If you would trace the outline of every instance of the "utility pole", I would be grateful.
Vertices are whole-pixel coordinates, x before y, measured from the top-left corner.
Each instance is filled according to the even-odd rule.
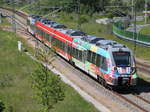
[[[0,23],[2,23],[2,13],[0,11]]]
[[[77,15],[78,19],[77,17],[78,21],[77,19],[78,22],[77,27],[79,29],[81,29],[80,18],[80,0],[77,0],[77,11],[78,17]]]
[[[132,9],[132,14],[134,22],[134,30],[133,34],[134,44],[134,53],[136,53],[136,44],[137,40],[136,42],[137,38],[137,34],[136,23],[136,4],[135,6],[136,2],[135,4],[133,0],[132,1],[132,6],[126,6],[128,7],[120,6],[104,6],[107,7],[111,8],[109,7],[114,8],[127,8],[131,7]]]
[[[132,0],[132,19],[135,17],[133,16],[134,14],[134,0]]]
[[[134,30],[133,35],[135,44],[134,42],[134,53],[136,53],[136,43],[137,37],[137,33],[136,29],[137,31],[136,26],[136,5],[133,6],[134,10]]]
[[[16,1],[12,0],[12,28],[15,33],[16,33],[16,28],[15,15],[15,2]]]
[[[145,0],[145,25],[147,22],[147,0]]]

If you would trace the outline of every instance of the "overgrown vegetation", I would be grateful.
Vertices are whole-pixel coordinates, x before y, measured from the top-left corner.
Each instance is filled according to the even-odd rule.
[[[144,28],[140,30],[140,33],[146,35],[150,35],[150,26],[146,26],[148,27],[144,27]]]
[[[32,82],[32,87],[34,90],[36,94],[36,98],[38,102],[42,105],[43,105],[43,107],[42,111],[45,112],[49,112],[53,107],[56,104],[60,101],[63,101],[64,99],[64,91],[62,82],[59,76],[58,75],[54,75],[50,70],[49,72],[48,65],[54,66],[52,64],[53,58],[54,60],[53,54],[52,52],[46,51],[42,49],[38,49],[38,59],[39,59],[46,64],[45,66],[42,64],[40,64],[38,69],[33,72],[31,76]]]
[[[0,100],[0,112],[3,112],[5,108],[5,107],[4,103]]]
[[[1,17],[1,21],[0,26],[9,26],[10,24],[7,19],[6,17]]]

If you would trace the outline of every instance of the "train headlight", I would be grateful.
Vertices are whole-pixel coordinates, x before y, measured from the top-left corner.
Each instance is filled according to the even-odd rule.
[[[113,71],[116,72],[117,72],[117,67],[113,67]]]

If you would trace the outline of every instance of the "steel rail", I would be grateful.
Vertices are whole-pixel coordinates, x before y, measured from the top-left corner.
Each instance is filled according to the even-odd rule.
[[[125,97],[120,94],[118,94],[118,93],[113,91],[113,93],[120,97],[129,103],[136,107],[144,112],[149,112],[149,111],[138,105],[132,101]]]

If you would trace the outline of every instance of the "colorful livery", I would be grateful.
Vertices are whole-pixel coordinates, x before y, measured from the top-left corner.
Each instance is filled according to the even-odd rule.
[[[79,30],[70,29],[68,28],[64,25],[51,20],[41,18],[41,17],[37,16],[33,15],[35,16],[30,16],[28,20],[28,31],[35,35],[35,39],[36,38],[42,41],[48,46],[55,49],[56,53],[60,55],[71,63],[84,71],[101,82],[101,83],[105,85],[109,85],[114,87],[131,86],[135,86],[137,83],[137,76],[135,62],[133,54],[131,50],[126,46],[119,43],[115,41],[110,40],[106,40],[103,38],[98,37],[90,35],[85,34],[87,33],[82,32]]]

